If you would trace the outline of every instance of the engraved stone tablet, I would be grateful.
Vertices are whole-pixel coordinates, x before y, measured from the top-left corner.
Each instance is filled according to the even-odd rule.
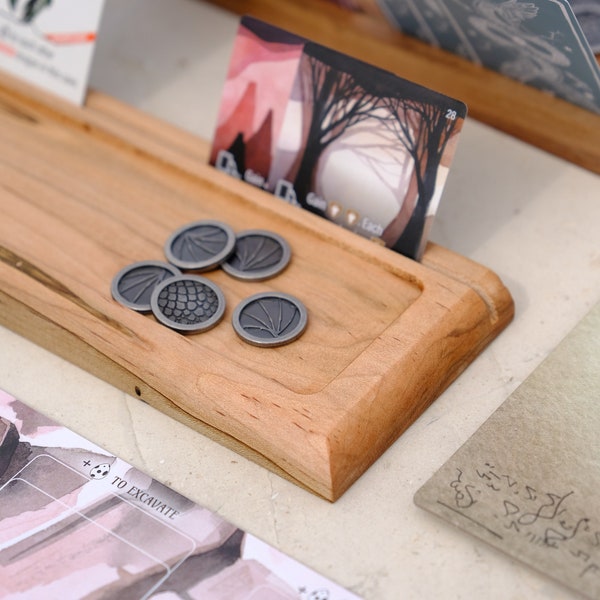
[[[169,262],[183,270],[206,271],[216,268],[222,263],[229,258],[235,247],[235,234],[229,225],[221,222],[210,220],[203,220],[186,225],[178,229],[170,236],[165,244],[165,253]]]
[[[230,275],[238,279],[260,281],[273,277],[281,272],[288,265],[291,255],[289,244],[280,236],[272,232],[260,230],[249,230],[237,234],[235,250],[228,260],[222,264],[222,268]]]
[[[151,312],[150,298],[155,287],[167,279],[181,274],[180,270],[174,266],[165,262],[148,260],[131,264],[119,271],[113,279],[111,289],[113,298],[125,306],[139,312]]]
[[[182,275],[166,281],[155,289],[152,295],[151,302],[152,311],[159,322],[173,329],[183,333],[191,333],[205,331],[213,327],[222,319],[225,308],[225,298],[219,287],[204,277],[192,275]]]
[[[297,339],[305,330],[307,323],[307,312],[305,306],[297,299],[290,295],[278,292],[264,292],[252,296],[244,300],[236,307],[232,319],[233,326],[236,332],[242,339],[251,344],[264,347],[274,347],[289,343]]]

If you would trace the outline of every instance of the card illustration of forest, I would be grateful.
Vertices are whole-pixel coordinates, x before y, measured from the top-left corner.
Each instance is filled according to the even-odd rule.
[[[466,107],[463,103],[403,79],[393,74],[255,19],[244,16],[240,23],[223,92],[210,159],[213,166],[350,230],[417,260],[422,256],[466,115]]]

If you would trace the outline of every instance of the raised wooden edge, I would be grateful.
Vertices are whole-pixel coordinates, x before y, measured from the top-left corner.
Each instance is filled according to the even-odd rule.
[[[293,477],[274,462],[242,442],[192,416],[181,408],[170,399],[115,361],[43,315],[11,297],[0,289],[0,322],[11,330],[100,379],[108,382],[124,392],[139,399],[147,404],[237,453],[301,487],[314,492],[301,481]]]
[[[405,339],[374,340],[372,349],[381,356],[396,356],[406,349],[415,350],[413,377],[420,381],[418,397],[397,399],[397,378],[392,374],[380,377],[354,364],[343,376],[365,391],[360,402],[337,422],[326,442],[325,471],[317,477],[301,470],[278,465],[247,445],[192,416],[149,382],[144,382],[109,356],[105,355],[45,316],[34,311],[6,293],[0,291],[1,319],[4,324],[126,391],[274,471],[330,500],[336,500],[357,478],[464,369],[469,363],[510,321],[513,315],[513,300],[497,276],[487,268],[431,243],[421,264],[394,254],[394,271],[421,288],[427,301],[410,310],[410,327],[406,318],[397,331],[408,334]],[[198,179],[211,178],[211,185],[273,210],[272,198],[264,192],[228,177],[201,163],[206,159],[207,145],[196,137],[171,127],[101,94],[91,93],[86,107],[78,108],[14,80],[8,80],[9,91],[0,92],[0,100],[10,112],[29,105],[37,110],[48,111],[54,120],[94,135]],[[389,251],[306,212],[295,210],[293,220],[298,227],[319,228],[319,235],[374,262],[389,263]],[[384,435],[364,428],[364,415],[371,411],[380,415],[402,414],[402,420]],[[451,368],[442,370],[431,360],[426,368],[421,366],[424,351],[446,356],[451,355]],[[340,386],[331,385],[327,395],[333,402],[339,402]],[[423,335],[435,332],[435,348],[419,342]],[[445,296],[441,303],[432,297],[439,292]],[[388,399],[384,403],[373,403],[383,395]],[[435,315],[428,314],[431,307]]]
[[[369,15],[353,13],[323,0],[208,0],[213,4],[241,15],[248,14],[393,72],[402,77],[463,101],[467,104],[470,116],[497,129],[596,173],[600,173],[600,116],[589,111],[518,82],[445,51],[438,49],[398,32],[385,22]]]

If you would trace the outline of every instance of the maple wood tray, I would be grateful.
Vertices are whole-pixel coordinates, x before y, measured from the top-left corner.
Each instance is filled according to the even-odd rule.
[[[79,109],[5,77],[0,80],[1,181],[0,194],[0,321],[10,328],[167,413],[330,500],[337,499],[508,323],[514,314],[511,296],[493,272],[441,247],[430,244],[421,265],[207,166],[208,146],[204,141],[145,115],[106,96],[91,92],[86,107]],[[228,305],[223,323],[205,333],[185,337],[162,326],[151,316],[135,313],[111,299],[111,281],[119,269],[137,260],[164,259],[163,245],[169,234],[182,224],[207,217],[223,220],[236,230],[259,227],[276,231],[289,241],[293,254],[290,266],[277,278],[257,284],[234,280],[220,270],[205,274],[222,288]],[[305,334],[293,344],[273,349],[252,347],[238,338],[231,324],[231,313],[241,299],[261,290],[279,290],[298,296],[308,308],[309,322]]]
[[[208,0],[213,4],[238,14],[248,14],[355,57],[393,72],[404,78],[465,102],[469,109],[469,116],[593,172],[600,173],[600,115],[559,99],[443,50],[431,46],[395,30],[381,17],[351,12],[324,0]]]

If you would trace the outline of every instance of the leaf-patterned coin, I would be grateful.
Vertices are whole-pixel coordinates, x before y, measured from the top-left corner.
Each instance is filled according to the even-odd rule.
[[[113,298],[125,306],[139,312],[147,313],[151,311],[150,299],[155,287],[167,279],[182,274],[178,268],[165,262],[148,260],[134,263],[120,270],[113,279],[111,289]]]
[[[174,231],[165,243],[165,253],[169,262],[183,270],[190,270],[200,272],[206,271],[216,268],[222,263],[229,258],[235,247],[235,234],[230,226],[219,221],[209,220],[203,220],[186,225]]]
[[[166,281],[155,289],[151,298],[152,311],[158,321],[167,326],[182,333],[191,333],[205,331],[213,327],[222,319],[225,309],[225,299],[223,293],[217,285],[204,277],[193,275],[182,275]]]
[[[297,299],[291,295],[279,292],[262,292],[246,299],[237,306],[232,317],[233,326],[236,332],[242,339],[251,344],[263,347],[274,347],[289,343],[297,339],[305,331],[307,324],[307,311],[304,305]]]
[[[236,278],[244,280],[261,281],[273,277],[281,272],[288,265],[291,255],[289,244],[280,236],[272,232],[261,230],[249,230],[238,233],[236,240],[235,250],[228,260],[222,264],[222,268],[230,275]]]

